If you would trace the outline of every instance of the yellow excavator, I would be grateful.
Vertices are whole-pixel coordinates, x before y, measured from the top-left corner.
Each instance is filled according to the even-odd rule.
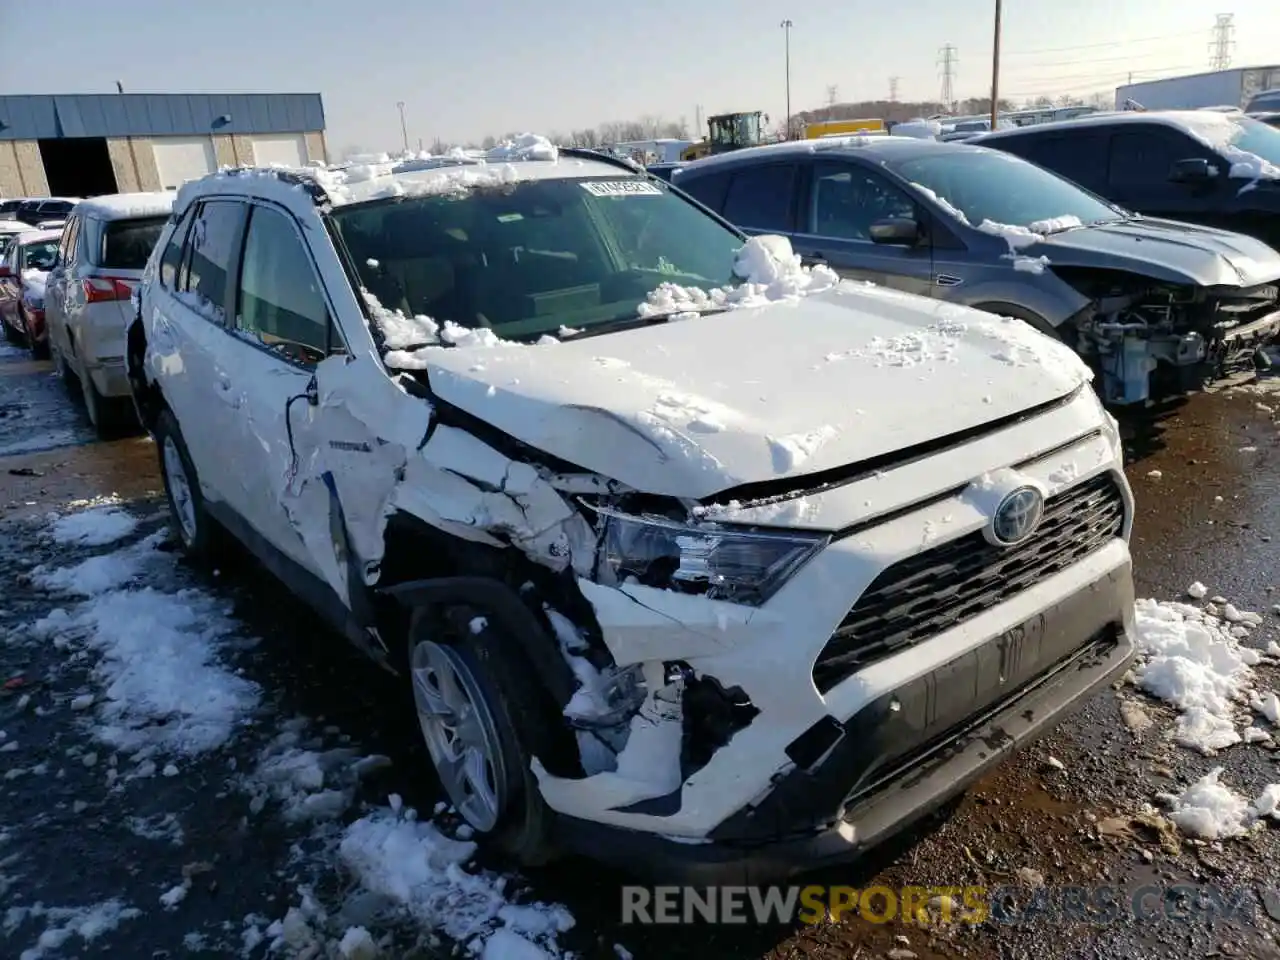
[[[712,116],[708,118],[708,138],[683,149],[680,158],[681,162],[689,162],[707,156],[758,145],[762,143],[762,117],[767,121],[761,110]]]

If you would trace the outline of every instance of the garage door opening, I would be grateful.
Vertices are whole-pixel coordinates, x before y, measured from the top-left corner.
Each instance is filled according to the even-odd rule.
[[[67,138],[39,140],[38,144],[51,196],[74,197],[85,198],[117,192],[117,184],[105,138]]]

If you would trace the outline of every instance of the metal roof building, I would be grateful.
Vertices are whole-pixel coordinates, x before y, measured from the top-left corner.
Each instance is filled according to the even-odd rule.
[[[319,94],[120,94],[0,95],[0,196],[91,196],[100,194],[173,188],[224,166],[279,163],[294,166],[327,161],[323,104]]]

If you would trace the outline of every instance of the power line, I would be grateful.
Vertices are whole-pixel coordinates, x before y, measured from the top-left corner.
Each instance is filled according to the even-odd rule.
[[[1149,53],[1128,54],[1123,56],[1086,59],[1076,59],[1057,61],[1039,62],[1035,63],[1036,68],[1044,67],[1065,66],[1086,67],[1096,64],[1101,64],[1121,62],[1132,62],[1139,59],[1155,57],[1163,57],[1167,55],[1167,51],[1153,51]]]
[[[1100,89],[1122,85],[1128,82],[1145,82],[1162,78],[1151,74],[1160,73],[1170,73],[1177,74],[1196,68],[1184,66],[1165,68],[1160,71],[1129,71],[1112,74],[1081,74],[1074,77],[1062,77],[1039,80],[1023,81],[1021,90],[1009,93],[1008,97],[1027,97],[1054,91],[1061,91],[1064,85],[1083,82],[1091,84],[1089,89]],[[1134,79],[1134,73],[1140,74]]]
[[[940,51],[938,63],[942,70],[941,102],[948,107],[954,103],[954,83],[955,69],[958,62],[957,52],[955,46],[948,43]]]
[[[1234,31],[1233,14],[1217,14],[1212,33],[1213,38],[1208,46],[1211,52],[1211,70],[1226,70],[1231,64],[1231,51],[1235,44],[1232,38]]]
[[[1176,39],[1184,39],[1193,36],[1201,36],[1200,31],[1192,33],[1186,33],[1153,37],[1126,39],[1090,44],[1050,48],[1041,48],[1029,50],[1011,51],[1006,55],[1017,56],[1027,56],[1087,49],[1096,49],[1105,47],[1126,46],[1136,43],[1153,42]]]
[[[1138,82],[1148,79],[1157,79],[1156,74],[1174,74],[1196,69],[1193,65],[1126,71],[1117,71],[1110,73],[1091,72],[1050,76],[1019,77],[1012,81],[1014,85],[1027,86],[1039,85],[1050,86],[1056,84],[1086,81],[1095,81],[1104,82],[1114,78],[1117,82],[1125,81],[1131,76],[1137,75]]]

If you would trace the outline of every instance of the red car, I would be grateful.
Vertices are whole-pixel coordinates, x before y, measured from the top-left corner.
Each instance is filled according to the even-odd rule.
[[[25,343],[37,358],[48,357],[48,344],[44,312],[45,281],[56,259],[61,237],[60,231],[30,231],[20,234],[10,244],[0,264],[0,321],[4,328],[5,338],[11,342]]]

